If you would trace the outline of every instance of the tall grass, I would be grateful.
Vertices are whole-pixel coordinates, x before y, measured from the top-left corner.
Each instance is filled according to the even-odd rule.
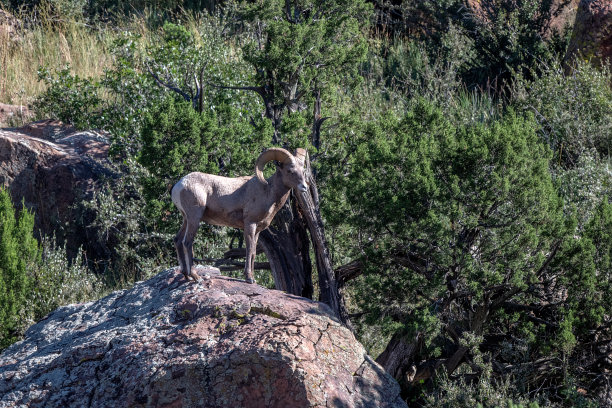
[[[146,21],[147,17],[135,17],[122,23],[119,28],[107,26],[100,23],[93,25],[74,20],[63,20],[45,16],[44,12],[39,12],[36,17],[24,15],[18,17],[28,23],[15,34],[9,34],[5,31],[0,30],[0,102],[9,104],[28,105],[45,89],[45,84],[38,80],[38,67],[45,66],[51,71],[62,69],[69,65],[73,74],[85,78],[101,76],[106,68],[111,66],[113,59],[111,52],[111,46],[114,40],[120,37],[124,31],[139,33],[144,41],[149,40],[153,33]]]
[[[38,81],[37,71],[40,66],[46,66],[53,70],[69,65],[78,76],[88,77],[100,75],[110,62],[108,50],[108,31],[91,28],[76,22],[71,22],[57,26],[46,24],[38,25],[29,30],[23,30],[17,38],[9,38],[5,33],[0,39],[0,101],[6,103],[27,105],[44,89],[44,85]]]
[[[0,103],[28,105],[45,89],[45,84],[38,80],[38,70],[42,65],[52,72],[70,66],[72,74],[84,78],[99,77],[113,64],[112,45],[115,40],[123,36],[126,31],[139,37],[139,47],[143,49],[154,42],[159,33],[159,22],[155,20],[154,12],[148,9],[137,15],[126,17],[119,21],[115,20],[112,26],[98,22],[90,24],[82,21],[55,17],[48,11],[38,9],[36,15],[17,15],[27,28],[21,28],[17,34],[9,34],[0,28]],[[198,27],[201,27],[203,15],[184,11],[172,17],[196,35],[196,40],[200,40]]]

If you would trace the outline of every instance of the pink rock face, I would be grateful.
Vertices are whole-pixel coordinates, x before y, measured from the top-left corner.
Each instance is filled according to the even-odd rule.
[[[608,0],[581,0],[579,4],[572,35],[572,38],[567,51],[566,62],[571,63],[572,58],[580,58],[585,59],[597,64],[612,64],[612,2]]]
[[[331,316],[330,309],[324,304],[228,278],[201,267],[200,273],[207,272],[213,276],[198,283],[186,282],[181,274],[172,268],[147,281],[136,284],[132,289],[116,292],[96,302],[62,307],[28,330],[25,340],[10,347],[0,356],[0,407],[30,406],[97,407],[406,407],[399,395],[399,385],[372,360],[350,332]]]
[[[75,225],[74,220],[89,220],[94,215],[83,211],[75,205],[90,198],[99,185],[99,180],[103,177],[111,177],[112,173],[107,166],[107,154],[109,145],[102,135],[95,132],[79,132],[56,121],[47,120],[33,123],[17,129],[0,129],[0,187],[8,188],[15,205],[20,209],[22,200],[27,208],[35,212],[35,230],[49,236],[55,235],[60,241],[65,241],[70,254],[74,254],[79,247],[84,245],[90,259],[102,258],[105,254],[102,246],[96,243],[95,232],[84,227]]]

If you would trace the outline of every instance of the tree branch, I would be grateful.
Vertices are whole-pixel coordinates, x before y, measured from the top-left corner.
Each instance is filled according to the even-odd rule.
[[[218,85],[208,82],[208,85],[220,89],[242,90],[254,91],[255,92],[259,94],[264,100],[265,102],[266,98],[265,95],[265,91],[263,87],[253,86],[232,86]]]
[[[192,98],[190,96],[175,85],[172,85],[168,83],[163,82],[159,77],[159,76],[152,71],[148,66],[147,70],[150,75],[156,80],[156,82],[162,86],[167,88],[181,95],[185,100],[189,102],[193,102]]]
[[[341,266],[335,269],[334,272],[339,287],[344,286],[347,282],[360,276],[363,272],[364,266],[361,260],[354,260],[347,264]]]

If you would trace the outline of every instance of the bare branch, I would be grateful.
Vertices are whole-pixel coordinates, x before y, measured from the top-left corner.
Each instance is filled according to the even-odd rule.
[[[162,86],[167,88],[181,95],[186,101],[191,102],[192,102],[192,98],[190,96],[175,85],[169,84],[171,83],[166,83],[160,79],[158,75],[153,72],[148,66],[147,70],[150,75],[156,80],[156,82]]]
[[[335,269],[334,272],[339,287],[344,286],[347,282],[360,276],[363,272],[364,266],[361,260],[355,260],[345,265],[343,265]]]
[[[553,260],[557,253],[561,245],[561,241],[557,241],[554,246],[553,249],[550,253],[546,260],[539,269],[537,273],[536,272],[536,276],[541,276],[541,275],[546,269],[552,260]]]
[[[242,90],[244,90],[253,91],[257,93],[265,100],[265,91],[263,87],[253,86],[232,86],[218,85],[208,82],[208,85],[220,89]]]

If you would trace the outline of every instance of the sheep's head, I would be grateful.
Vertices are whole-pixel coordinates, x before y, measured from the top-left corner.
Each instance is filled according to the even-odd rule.
[[[308,190],[308,184],[305,178],[304,171],[304,167],[306,159],[306,151],[303,149],[297,149],[296,156],[284,149],[280,148],[270,148],[262,153],[257,160],[255,168],[257,177],[263,184],[268,184],[263,175],[263,167],[269,162],[274,160],[280,163],[278,167],[284,184],[287,188],[296,188],[300,191],[304,192]]]

